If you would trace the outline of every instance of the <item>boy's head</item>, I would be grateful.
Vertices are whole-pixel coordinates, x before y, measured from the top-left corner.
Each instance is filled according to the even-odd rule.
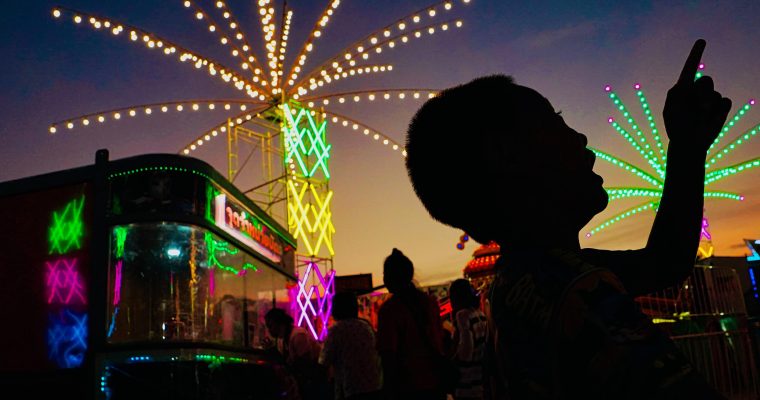
[[[383,277],[384,283],[389,292],[393,293],[397,293],[408,287],[412,284],[414,269],[412,261],[398,249],[394,248],[389,256],[384,260],[383,271]]]
[[[445,90],[425,103],[411,121],[407,135],[407,168],[414,190],[432,217],[445,224],[462,229],[483,244],[493,239],[502,244],[520,240],[520,236],[543,233],[579,231],[594,215],[606,208],[607,198],[600,177],[591,171],[596,157],[586,146],[586,137],[567,126],[559,114],[545,98],[533,89],[516,85],[510,76],[494,75],[479,78],[465,84]]]
[[[294,322],[293,318],[282,309],[278,308],[274,308],[265,313],[265,323],[270,335],[276,338],[284,338],[292,328]]]
[[[479,306],[479,297],[467,279],[457,279],[450,284],[449,291],[449,295],[450,303],[453,309],[456,310],[467,308],[475,308]]]

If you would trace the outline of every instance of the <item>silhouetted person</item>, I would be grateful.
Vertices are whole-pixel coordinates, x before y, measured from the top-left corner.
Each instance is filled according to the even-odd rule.
[[[383,391],[386,399],[445,399],[445,394],[441,388],[442,383],[436,373],[436,362],[442,355],[442,345],[443,333],[437,301],[416,288],[412,280],[414,272],[412,261],[396,248],[384,261],[383,277],[385,286],[392,295],[380,308],[378,319],[377,348],[381,358],[383,371]]]
[[[358,302],[355,294],[348,292],[343,292],[335,295],[332,301],[332,316],[336,322],[329,330],[319,360],[321,364],[332,367],[334,379],[336,400],[380,400],[381,376],[381,369],[380,362],[375,345],[375,337],[373,328],[367,321],[358,317]]]
[[[490,316],[495,329],[494,349],[497,381],[507,393],[495,391],[495,398],[530,399],[639,399],[714,398],[719,397],[694,370],[667,335],[638,309],[633,297],[682,283],[693,269],[701,228],[706,151],[719,133],[732,103],[714,90],[711,77],[694,80],[705,42],[699,39],[694,46],[674,87],[668,93],[663,114],[669,143],[664,192],[645,248],[627,251],[581,250],[577,232],[608,205],[601,178],[592,171],[596,155],[587,148],[587,138],[569,127],[547,99],[533,89],[515,84],[511,77],[500,75],[484,77],[443,91],[423,105],[409,125],[406,164],[415,192],[434,219],[465,231],[481,243],[496,241],[502,250],[490,296]]]
[[[488,327],[487,320],[483,312],[479,309],[480,303],[480,298],[466,279],[458,279],[450,284],[449,294],[455,328],[454,339],[454,349],[453,358],[459,368],[460,374],[459,381],[456,386],[454,398],[458,400],[482,399],[484,394],[483,379],[483,367],[486,349],[486,343],[488,335]]]
[[[327,375],[324,367],[318,364],[318,358],[321,350],[319,344],[308,330],[300,327],[295,327],[293,318],[280,308],[273,308],[265,314],[265,321],[268,332],[276,341],[276,349],[288,367],[290,372],[296,379],[298,386],[298,391],[302,399],[309,399],[320,400],[329,398],[327,386]]]

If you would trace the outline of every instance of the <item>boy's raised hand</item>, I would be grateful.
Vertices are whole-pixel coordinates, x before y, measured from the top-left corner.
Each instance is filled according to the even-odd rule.
[[[706,152],[719,133],[725,122],[731,107],[731,100],[723,96],[714,90],[713,81],[709,76],[704,76],[695,81],[695,77],[706,43],[703,39],[699,39],[695,43],[685,63],[677,83],[668,91],[663,114],[665,126],[671,143],[678,142],[680,147],[688,147]]]

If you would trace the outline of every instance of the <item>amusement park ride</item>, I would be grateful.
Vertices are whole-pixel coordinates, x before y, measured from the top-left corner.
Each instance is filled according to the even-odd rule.
[[[260,20],[266,58],[256,55],[239,21],[224,1],[184,0],[180,5],[233,56],[234,64],[227,65],[153,33],[109,18],[59,6],[52,10],[52,18],[83,25],[170,57],[234,88],[237,98],[176,99],[99,111],[55,122],[48,128],[51,134],[142,116],[208,110],[227,111],[228,116],[183,145],[177,155],[144,155],[111,161],[106,150],[98,151],[95,164],[0,184],[0,201],[4,206],[0,218],[8,226],[20,224],[19,234],[0,244],[0,279],[2,292],[24,306],[4,308],[3,318],[24,328],[0,331],[3,342],[20,344],[0,357],[0,387],[35,398],[70,396],[77,398],[283,398],[291,388],[278,360],[266,344],[265,314],[274,307],[290,308],[296,324],[308,330],[317,340],[325,338],[334,290],[332,200],[328,123],[365,135],[403,157],[403,146],[377,129],[333,110],[334,105],[349,102],[356,105],[391,99],[426,99],[435,96],[435,90],[422,88],[368,89],[346,92],[328,92],[323,89],[336,81],[394,70],[392,65],[369,63],[369,59],[413,40],[462,27],[462,20],[444,18],[447,13],[469,0],[435,2],[372,32],[309,70],[305,64],[341,2],[329,1],[289,66],[286,60],[293,11],[287,3],[259,0],[251,4]],[[222,136],[226,141],[227,170],[225,177],[204,162],[189,156],[203,145]],[[233,183],[246,171],[258,176],[254,187],[240,191]],[[17,212],[19,208],[34,209],[33,218]]]
[[[296,299],[293,311],[300,315],[298,325],[305,324],[318,339],[325,336],[330,302],[323,299],[332,295],[333,261],[334,257],[332,211],[333,192],[329,185],[331,174],[329,166],[332,147],[327,134],[328,122],[359,132],[402,156],[406,155],[403,145],[380,131],[356,119],[333,111],[334,106],[345,103],[364,104],[377,100],[408,99],[423,100],[434,96],[437,90],[426,88],[364,89],[347,92],[325,92],[324,88],[341,80],[392,71],[394,65],[369,63],[371,58],[420,38],[462,27],[463,21],[445,17],[449,12],[470,0],[452,0],[438,1],[398,19],[352,43],[314,68],[306,68],[306,63],[342,1],[329,1],[290,64],[286,61],[293,11],[285,1],[280,8],[271,0],[257,0],[255,4],[266,54],[265,58],[256,54],[241,24],[224,1],[205,2],[186,0],[181,3],[193,19],[228,51],[233,61],[227,65],[146,30],[107,18],[63,7],[52,9],[53,17],[120,37],[177,60],[231,86],[243,96],[232,99],[176,99],[159,103],[141,104],[94,112],[55,122],[49,128],[50,133],[117,121],[124,118],[164,113],[225,109],[232,114],[185,144],[179,152],[184,155],[191,155],[205,144],[220,137],[226,138],[227,178],[232,183],[247,169],[249,173],[258,170],[255,186],[243,192],[265,211],[286,226],[298,242],[298,259],[296,271],[300,283],[291,289]],[[312,306],[312,296],[319,300]]]

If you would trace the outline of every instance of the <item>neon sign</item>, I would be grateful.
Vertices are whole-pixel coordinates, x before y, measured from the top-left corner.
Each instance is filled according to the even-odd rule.
[[[72,304],[86,304],[86,298],[84,294],[84,285],[77,269],[77,258],[68,259],[64,258],[50,262],[46,262],[47,272],[47,301],[49,305],[54,303],[67,305]]]
[[[275,234],[265,225],[254,215],[241,206],[233,202],[228,202],[226,194],[219,194],[214,198],[215,214],[214,220],[216,225],[244,244],[275,263],[279,263],[282,259],[283,247]]]
[[[47,338],[49,353],[49,358],[55,362],[59,367],[66,368],[71,368],[80,366],[84,360],[85,353],[87,348],[87,314],[77,314],[72,312],[65,308],[59,315],[51,315]]]
[[[67,203],[62,210],[53,211],[51,224],[48,229],[49,254],[55,256],[45,262],[45,293],[48,306],[48,319],[47,338],[48,358],[60,368],[74,368],[82,365],[87,351],[87,312],[79,312],[87,302],[85,280],[79,271],[79,259],[68,254],[82,248],[85,224],[83,218],[85,196],[81,195]]]
[[[68,203],[62,211],[58,212],[53,211],[53,221],[49,229],[49,254],[63,254],[71,250],[77,250],[81,248],[80,241],[84,234],[84,226],[82,218],[82,212],[85,198],[83,194],[79,199],[75,199]]]

